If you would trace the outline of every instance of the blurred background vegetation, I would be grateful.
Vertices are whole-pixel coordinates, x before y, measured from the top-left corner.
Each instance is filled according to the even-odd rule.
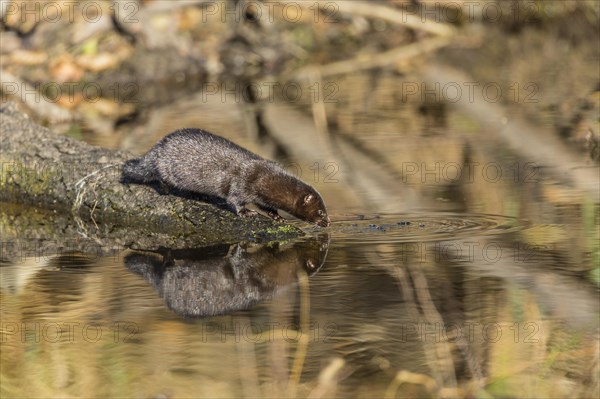
[[[215,96],[213,82],[230,91],[221,102],[254,104],[279,99],[305,106],[323,98],[328,122],[341,130],[360,130],[361,114],[369,113],[368,107],[387,105],[389,112],[378,119],[404,116],[400,125],[405,134],[420,134],[425,124],[446,123],[445,104],[434,85],[422,96],[422,83],[432,83],[432,79],[424,79],[423,69],[430,65],[451,65],[476,82],[499,84],[501,94],[490,92],[489,97],[536,123],[550,123],[553,132],[573,145],[589,151],[589,156],[598,161],[598,132],[597,115],[599,84],[597,70],[598,3],[593,0],[563,1],[393,1],[365,2],[219,1],[194,0],[174,2],[128,0],[71,3],[50,1],[27,2],[9,1],[2,2],[2,98],[20,101],[41,121],[54,124],[65,121],[72,134],[79,132],[111,136],[101,140],[105,146],[124,146],[119,127],[134,121],[140,124],[151,110],[164,107],[201,90],[208,93],[195,107],[201,114]],[[292,92],[296,84],[303,84],[302,96]],[[417,83],[417,93],[406,83]],[[369,85],[369,94],[360,86]],[[362,99],[358,105],[353,95]]]
[[[321,191],[335,221],[348,223],[334,233],[326,267],[308,282],[303,281],[252,311],[198,321],[183,320],[170,313],[150,286],[124,268],[122,256],[92,260],[56,257],[45,265],[31,257],[3,263],[1,320],[19,323],[92,322],[112,332],[98,341],[53,342],[11,339],[5,328],[2,355],[2,397],[86,396],[90,391],[112,396],[177,397],[212,396],[332,397],[596,397],[600,394],[597,286],[600,282],[598,178],[600,117],[600,2],[593,0],[553,1],[503,0],[275,1],[126,1],[39,2],[1,1],[0,76],[2,102],[14,101],[36,121],[58,132],[108,148],[142,153],[170,131],[184,126],[205,128],[279,162]],[[369,226],[383,216],[415,211],[432,213],[449,231],[459,243],[498,244],[507,249],[499,263],[455,257],[426,259],[405,251],[407,242],[442,238],[431,230],[376,233]],[[332,340],[222,340],[220,333],[205,335],[213,326],[273,322],[285,327],[308,319]],[[502,327],[503,339],[401,340],[399,329],[424,322]],[[3,210],[3,236],[19,236],[16,217],[35,218],[23,210]],[[114,323],[122,319],[138,327],[133,341],[113,340]],[[510,219],[507,227],[492,217],[479,221],[480,213]],[[487,165],[494,165],[491,175],[481,174]]]

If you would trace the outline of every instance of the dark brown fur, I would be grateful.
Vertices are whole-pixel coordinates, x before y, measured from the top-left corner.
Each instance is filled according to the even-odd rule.
[[[329,242],[329,236],[321,236],[316,239],[312,239],[283,246],[264,246],[252,247],[247,251],[242,244],[228,245],[191,249],[162,249],[156,252],[135,252],[125,256],[124,263],[129,270],[142,276],[154,287],[170,309],[183,317],[203,317],[229,313],[248,308],[259,302],[269,299],[278,291],[297,281],[299,271],[303,270],[310,275],[316,273],[326,261]]]
[[[253,204],[273,218],[281,220],[276,210],[281,209],[303,220],[327,227],[330,222],[323,199],[314,188],[291,175],[275,162],[267,160],[221,137],[199,129],[181,129],[170,134],[157,143],[144,157],[127,161],[123,169],[123,176],[125,181],[137,183],[157,182],[173,188],[225,199],[237,214],[253,214],[244,205]]]

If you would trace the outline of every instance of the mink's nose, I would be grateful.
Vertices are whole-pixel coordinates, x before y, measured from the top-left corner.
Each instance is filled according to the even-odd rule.
[[[318,225],[324,227],[328,227],[331,223],[329,217],[327,217],[322,219],[317,222]]]

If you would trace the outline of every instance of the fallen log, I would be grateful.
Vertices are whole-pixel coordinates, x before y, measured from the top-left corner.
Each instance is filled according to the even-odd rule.
[[[301,230],[289,224],[280,224],[263,216],[242,218],[218,205],[183,196],[162,195],[153,188],[145,185],[129,185],[121,182],[121,170],[123,162],[132,156],[125,153],[92,146],[65,136],[58,135],[46,128],[35,124],[24,114],[18,111],[11,102],[0,107],[0,201],[30,205],[34,207],[48,209],[68,215],[78,224],[80,235],[111,239],[113,232],[126,230],[120,243],[127,245],[142,240],[145,247],[160,246],[177,246],[179,240],[187,246],[238,242],[242,240],[263,241],[296,237],[303,235]],[[158,237],[155,243],[149,242],[148,237]]]

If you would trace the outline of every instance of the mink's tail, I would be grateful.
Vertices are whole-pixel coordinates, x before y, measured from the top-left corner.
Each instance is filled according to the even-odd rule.
[[[147,183],[157,181],[158,177],[154,167],[150,165],[146,157],[136,159],[132,159],[125,162],[123,166],[121,181],[125,183]]]

